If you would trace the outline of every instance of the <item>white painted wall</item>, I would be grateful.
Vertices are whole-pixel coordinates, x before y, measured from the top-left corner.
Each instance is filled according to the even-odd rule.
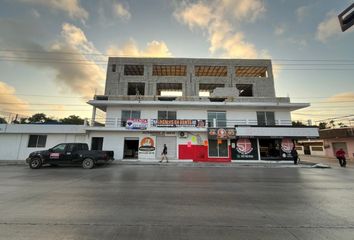
[[[317,147],[321,147],[319,146],[310,146],[310,149],[311,155],[316,156],[325,156],[326,154],[325,150],[323,146],[321,146],[323,149],[323,151],[317,151],[312,148]]]
[[[218,107],[212,108],[203,107],[202,105],[197,107],[193,106],[180,108],[175,106],[163,107],[130,107],[132,108],[124,107],[107,107],[107,119],[121,118],[121,110],[141,110],[141,119],[157,119],[157,113],[159,110],[164,111],[177,111],[177,119],[207,119],[207,111],[226,111],[227,120],[233,120],[242,122],[242,120],[250,120],[257,121],[257,111],[265,111],[263,110],[252,110],[229,108],[222,108]],[[275,120],[291,121],[291,116],[290,111],[283,111],[275,110]],[[266,111],[271,111],[270,109]]]
[[[87,143],[85,134],[46,134],[47,136],[46,146],[43,148],[29,148],[28,146],[29,136],[32,134],[22,133],[4,133],[0,135],[0,160],[25,160],[31,152],[45,150],[54,146],[60,143],[71,142],[82,142]]]

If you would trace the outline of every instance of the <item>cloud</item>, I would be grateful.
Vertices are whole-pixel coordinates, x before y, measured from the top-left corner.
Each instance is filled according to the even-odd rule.
[[[233,15],[235,16],[237,20],[244,21],[249,21],[253,22],[254,21],[262,15],[266,10],[265,6],[262,0],[222,0],[220,5],[223,9],[224,7],[226,11],[228,10],[232,11]]]
[[[0,35],[0,41],[10,49],[21,49],[21,51],[12,51],[9,55],[13,57],[15,61],[24,60],[23,64],[27,64],[40,69],[46,68],[52,70],[54,75],[53,79],[57,85],[59,90],[65,93],[69,91],[73,93],[77,93],[86,98],[91,98],[96,91],[98,94],[102,93],[105,76],[105,71],[100,65],[96,64],[95,60],[102,62],[107,61],[87,38],[84,32],[76,26],[68,23],[64,23],[61,30],[60,37],[54,42],[46,46],[37,42],[39,32],[31,30],[31,26],[26,24],[12,21],[0,21],[0,26],[6,34]]]
[[[211,7],[208,6],[201,2],[188,6],[186,6],[178,11],[175,12],[174,15],[179,21],[184,23],[188,25],[191,30],[195,27],[199,27],[204,28],[208,26],[210,21],[214,18],[216,17],[214,16],[213,16]]]
[[[89,14],[80,4],[79,0],[17,0],[24,3],[25,3],[44,6],[45,7],[55,10],[66,12],[71,18],[76,19],[87,20],[89,16]]]
[[[131,13],[129,12],[129,8],[123,5],[122,3],[117,2],[113,4],[113,11],[114,15],[122,19],[123,20],[129,20],[131,17]]]
[[[132,39],[131,39],[125,43],[120,47],[113,45],[110,46],[107,50],[107,54],[110,56],[119,56],[140,57],[172,57],[172,55],[166,44],[162,41],[158,41],[154,40],[150,42],[146,45],[145,49],[139,49],[139,48],[136,42]]]
[[[258,50],[254,44],[247,41],[244,33],[238,30],[236,24],[231,24],[232,21],[236,19],[238,24],[242,22],[252,22],[259,18],[266,10],[262,0],[217,0],[215,1],[200,1],[195,3],[185,2],[179,6],[174,13],[175,18],[180,22],[186,25],[191,29],[195,29],[198,28],[204,31],[208,36],[208,40],[210,44],[209,51],[214,55],[218,55],[222,57],[243,58],[257,58],[263,55],[264,50]]]
[[[277,36],[280,36],[284,34],[285,30],[285,26],[283,25],[280,25],[276,26],[274,30],[274,34]]]
[[[325,101],[326,102],[352,102],[351,105],[354,101],[354,92],[345,92],[337,94],[333,96],[332,96]]]
[[[298,8],[295,11],[296,17],[297,15],[297,20],[300,22],[302,22],[304,18],[307,18],[305,17],[309,16],[311,7],[309,6],[302,6]]]
[[[41,15],[40,14],[36,9],[31,9],[30,14],[31,12],[31,15],[35,18],[40,18]]]
[[[7,112],[20,113],[24,114],[28,113],[29,107],[28,103],[15,95],[15,88],[5,83],[0,81],[0,110],[3,111]],[[9,104],[4,104],[6,103],[11,103]]]
[[[316,37],[316,39],[324,43],[330,38],[331,38],[341,33],[339,22],[335,12],[332,11],[327,14],[327,18],[320,23],[317,28]]]

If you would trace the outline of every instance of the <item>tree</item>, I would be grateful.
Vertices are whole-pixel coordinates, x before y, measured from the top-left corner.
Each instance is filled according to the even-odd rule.
[[[292,126],[300,127],[303,126],[307,126],[304,124],[300,121],[292,121]]]
[[[0,117],[0,124],[7,124],[7,121],[4,119],[6,118]]]
[[[329,122],[331,126],[331,128],[335,128],[336,124],[335,124],[334,120],[332,120]]]
[[[57,121],[52,118],[46,116],[46,114],[42,113],[37,113],[28,118],[21,118],[20,122],[21,124],[32,123],[57,123]]]
[[[319,125],[319,129],[327,129],[328,127],[326,122],[320,122]]]
[[[85,120],[81,118],[78,116],[74,115],[70,115],[70,116],[66,118],[60,119],[60,122],[64,124],[80,125],[83,125]]]
[[[341,122],[337,124],[339,125],[338,126],[341,128],[343,128],[348,127],[348,126]]]

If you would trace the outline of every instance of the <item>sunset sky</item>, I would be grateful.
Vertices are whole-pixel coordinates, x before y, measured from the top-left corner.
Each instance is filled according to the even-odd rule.
[[[48,116],[61,117],[74,114],[89,118],[91,109],[85,102],[95,94],[103,94],[107,56],[130,56],[163,57],[272,59],[275,77],[276,93],[278,97],[289,96],[293,102],[309,102],[312,106],[306,109],[293,112],[293,119],[305,120],[309,119],[316,120],[352,115],[354,120],[354,27],[342,34],[338,21],[337,15],[354,2],[347,0],[219,0],[190,1],[178,0],[136,0],[132,1],[116,0],[0,0],[0,116],[6,116],[11,113],[30,115],[37,112],[45,112]]]

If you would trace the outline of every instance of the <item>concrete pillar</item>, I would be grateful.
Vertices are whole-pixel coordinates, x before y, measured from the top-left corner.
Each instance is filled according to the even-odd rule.
[[[96,115],[96,108],[94,105],[93,107],[91,121],[91,126],[94,126]]]

